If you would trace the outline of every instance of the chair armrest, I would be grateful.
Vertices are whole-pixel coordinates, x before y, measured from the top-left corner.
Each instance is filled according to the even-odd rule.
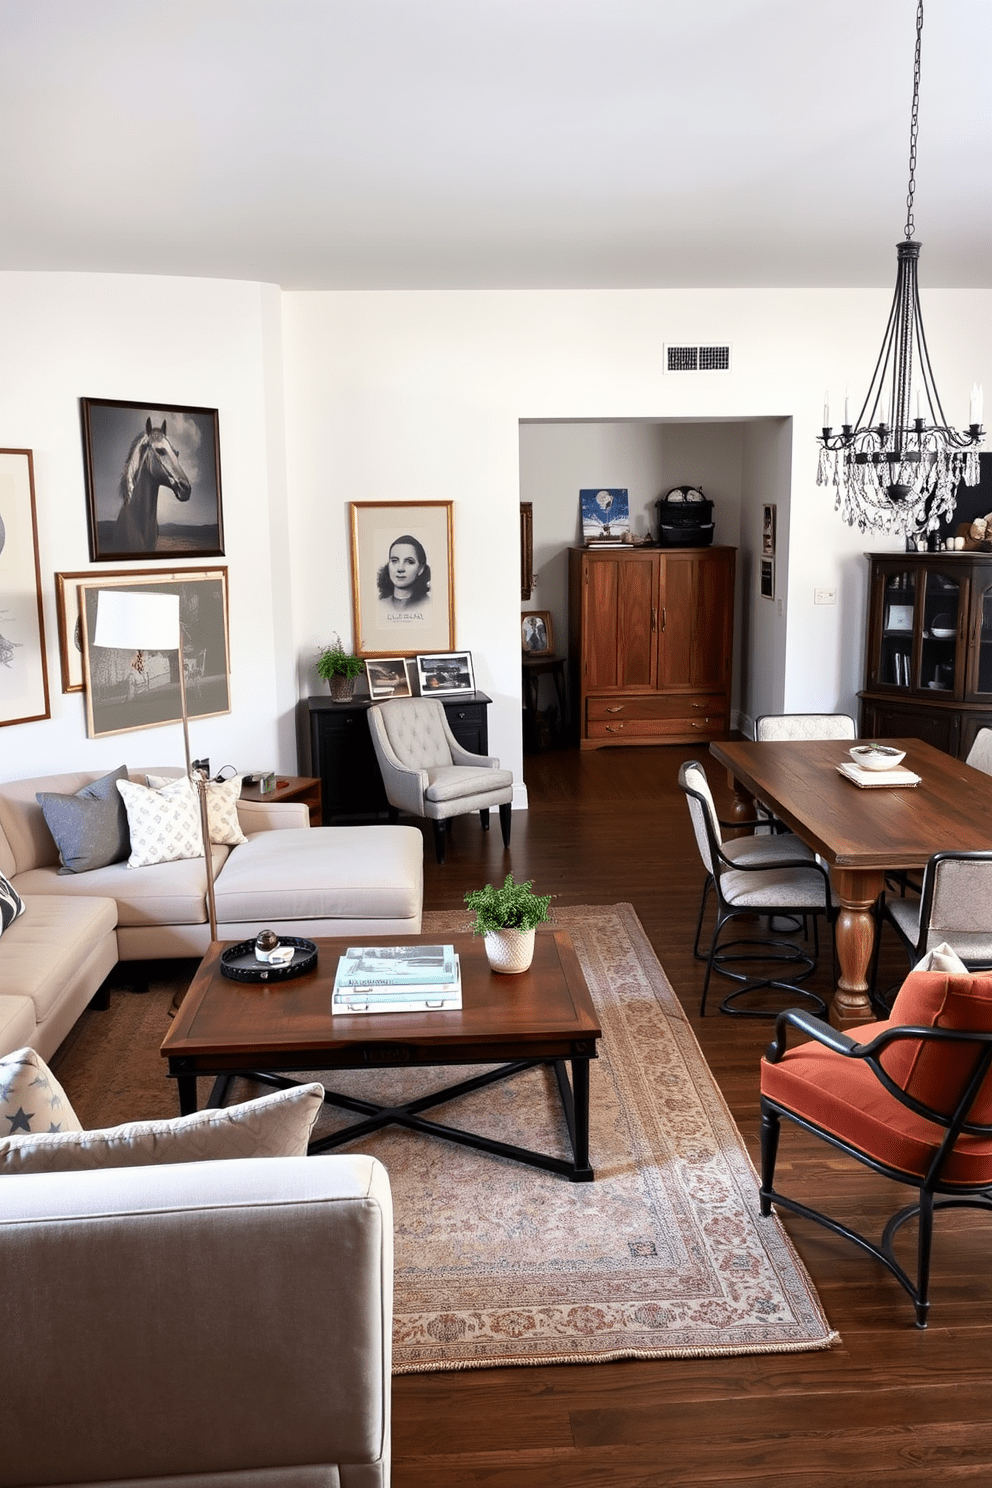
[[[793,1027],[838,1054],[849,1055],[862,1048],[854,1038],[838,1030],[806,1010],[798,1008],[785,1009],[777,1015],[774,1038],[763,1056],[767,1063],[778,1063],[786,1049],[788,1028]]]
[[[460,766],[467,766],[477,768],[484,768],[499,769],[499,757],[477,755],[465,750],[449,732],[449,746],[451,751],[453,764]]]
[[[310,826],[309,806],[302,802],[256,802],[238,799],[237,806],[239,824],[246,835],[268,830],[291,829]]]
[[[335,1156],[235,1160],[5,1178],[0,1231],[5,1324],[26,1355],[4,1392],[4,1481],[55,1483],[218,1475],[248,1481],[251,1469],[297,1463],[348,1464],[352,1482],[382,1482],[371,1466],[388,1452],[392,1291],[392,1222],[388,1178],[372,1158]],[[270,1365],[279,1408],[260,1410],[258,1392],[248,1386],[254,1359]],[[218,1338],[230,1352],[218,1359]]]

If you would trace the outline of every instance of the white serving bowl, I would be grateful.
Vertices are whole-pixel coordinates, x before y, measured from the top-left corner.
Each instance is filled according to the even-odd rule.
[[[848,750],[855,763],[864,768],[872,770],[882,770],[891,769],[900,764],[906,753],[891,746],[879,745],[857,745]]]

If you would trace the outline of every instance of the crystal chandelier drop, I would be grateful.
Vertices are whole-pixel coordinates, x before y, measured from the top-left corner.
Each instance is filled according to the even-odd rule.
[[[829,401],[825,403],[816,483],[835,487],[835,507],[849,524],[865,531],[888,532],[910,538],[937,532],[942,520],[952,517],[959,482],[973,487],[979,480],[978,447],[983,441],[981,388],[972,388],[969,426],[963,431],[950,427],[942,409],[929,358],[919,301],[917,271],[920,246],[913,238],[923,0],[918,0],[905,238],[899,245],[895,294],[879,357],[864,403],[854,425],[848,422],[847,398],[840,432],[830,428]]]

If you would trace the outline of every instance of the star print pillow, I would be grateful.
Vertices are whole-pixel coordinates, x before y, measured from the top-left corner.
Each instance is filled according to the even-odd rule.
[[[58,1132],[80,1132],[82,1128],[63,1089],[39,1055],[31,1048],[25,1047],[0,1058],[0,1138]]]

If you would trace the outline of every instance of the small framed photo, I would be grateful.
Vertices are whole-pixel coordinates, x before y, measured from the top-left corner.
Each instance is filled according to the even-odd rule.
[[[776,546],[777,509],[775,504],[765,504],[762,509],[763,513],[762,526],[762,543],[761,550],[763,555],[770,557],[775,556]]]
[[[416,657],[420,691],[422,696],[464,693],[475,693],[475,684],[471,652],[455,652],[442,654],[420,655]]]
[[[549,654],[554,652],[553,623],[550,611],[529,611],[521,613],[521,633],[522,649],[525,654]]]
[[[452,649],[454,644],[453,502],[355,502],[350,504],[354,634],[354,651],[362,657],[393,658]]]
[[[224,553],[220,471],[218,415],[217,409],[85,398],[80,399],[91,561],[104,562],[125,559],[161,559],[170,563]]]
[[[404,658],[376,658],[367,660],[365,664],[370,697],[374,700],[405,697],[411,696],[411,688]]]
[[[914,611],[912,605],[889,604],[887,612],[885,629],[890,632],[911,633],[913,628]]]
[[[772,601],[775,597],[775,558],[761,558],[760,563],[760,596]]]

